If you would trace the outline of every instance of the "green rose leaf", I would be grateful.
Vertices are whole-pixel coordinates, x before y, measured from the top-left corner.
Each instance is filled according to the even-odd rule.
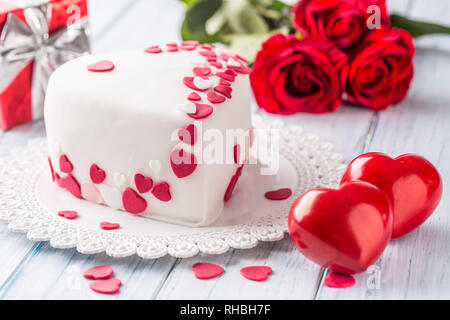
[[[187,7],[186,15],[181,28],[181,33],[183,40],[196,40],[203,43],[206,42],[214,42],[219,40],[219,37],[215,34],[208,34],[206,30],[206,24],[209,18],[213,16],[216,12],[222,5],[223,0],[183,0]]]

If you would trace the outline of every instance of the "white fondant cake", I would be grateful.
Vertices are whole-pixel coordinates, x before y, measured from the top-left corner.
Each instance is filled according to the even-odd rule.
[[[248,153],[248,139],[228,139],[217,144],[217,134],[226,136],[226,129],[242,129],[247,133],[251,126],[250,115],[250,92],[247,68],[243,59],[236,55],[228,53],[221,53],[213,46],[188,41],[178,45],[154,46],[142,51],[86,56],[68,62],[55,71],[49,82],[45,105],[45,118],[48,140],[50,165],[54,181],[77,197],[146,217],[195,226],[209,225],[217,219],[223,209],[224,201],[228,200],[241,173],[244,161],[236,158],[245,159]],[[213,154],[221,153],[232,161],[212,163],[204,157],[213,142],[215,147]],[[195,138],[190,134],[196,131]]]

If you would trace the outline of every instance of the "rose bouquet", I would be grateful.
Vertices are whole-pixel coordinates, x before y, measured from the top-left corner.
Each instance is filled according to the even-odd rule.
[[[298,112],[321,113],[334,111],[339,108],[344,98],[350,103],[377,110],[384,109],[403,100],[407,94],[413,75],[413,57],[415,52],[413,37],[434,33],[450,33],[449,28],[433,24],[415,21],[396,15],[388,15],[385,0],[302,0],[291,6],[276,0],[184,0],[188,9],[182,28],[183,39],[193,39],[203,42],[224,42],[254,64],[250,78],[253,91],[259,106],[269,112],[287,115]]]

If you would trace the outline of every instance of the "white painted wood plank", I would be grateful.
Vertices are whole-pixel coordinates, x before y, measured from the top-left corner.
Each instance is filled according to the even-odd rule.
[[[0,299],[151,299],[166,277],[176,259],[168,256],[157,260],[144,260],[136,256],[120,259],[108,257],[104,254],[90,255],[84,255],[77,253],[75,249],[57,250],[50,247],[48,243],[42,243],[33,250],[32,254],[11,277],[0,292]],[[109,264],[115,271],[115,277],[119,278],[123,284],[119,293],[112,295],[103,295],[92,291],[89,287],[91,280],[85,279],[82,275],[83,271],[93,266]]]
[[[448,195],[450,170],[450,150],[449,146],[450,134],[448,127],[450,120],[449,106],[450,102],[450,76],[448,72],[450,68],[450,57],[447,53],[436,50],[419,50],[415,60],[416,74],[410,96],[401,105],[379,113],[376,129],[368,147],[368,151],[382,151],[394,156],[409,152],[421,154],[435,164],[443,177],[444,185],[444,193],[441,203],[430,219],[418,229],[402,238],[392,241],[377,264],[381,273],[381,285],[379,290],[368,290],[366,283],[369,275],[363,274],[357,276],[358,282],[354,288],[340,289],[322,288],[320,298],[327,299],[450,299],[450,218],[448,214],[450,207],[450,199]]]

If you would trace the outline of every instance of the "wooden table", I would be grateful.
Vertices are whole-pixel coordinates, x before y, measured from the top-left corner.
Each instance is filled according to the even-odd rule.
[[[419,229],[400,239],[392,241],[380,259],[368,272],[356,275],[357,283],[353,288],[333,289],[322,285],[327,271],[310,262],[294,249],[288,236],[282,241],[262,244],[252,250],[231,250],[220,256],[198,256],[188,259],[176,259],[168,256],[155,260],[144,260],[135,256],[116,260],[103,254],[90,256],[79,254],[75,249],[59,250],[51,248],[47,242],[35,243],[27,240],[25,235],[8,232],[6,223],[0,222],[0,299],[174,299],[179,298],[194,299],[379,299],[450,298],[450,198],[447,193],[450,183],[450,37],[432,36],[417,41],[417,54],[415,60],[416,73],[408,98],[401,104],[382,112],[373,112],[366,109],[344,106],[335,113],[323,115],[310,115],[302,114],[281,118],[286,123],[302,125],[308,131],[319,134],[323,141],[334,143],[336,152],[342,152],[346,162],[366,151],[382,151],[394,156],[409,152],[421,154],[437,166],[444,180],[444,196],[438,208],[431,218]],[[150,43],[179,40],[179,26],[184,13],[180,2],[173,0],[90,0],[89,5],[93,52],[103,52],[121,49],[143,48]],[[388,0],[391,10],[417,18],[447,23],[450,12],[450,1],[412,1]],[[100,295],[88,289],[88,281],[81,277],[81,272],[93,265],[110,264],[124,284],[118,295]],[[0,156],[4,156],[14,147],[23,145],[31,138],[45,135],[43,122],[39,121],[5,132],[0,138]],[[209,261],[225,266],[226,274],[216,279],[202,281],[194,278],[191,269],[192,264],[199,261]],[[249,281],[240,276],[239,269],[248,265],[269,265],[275,270],[268,281],[261,283]]]

